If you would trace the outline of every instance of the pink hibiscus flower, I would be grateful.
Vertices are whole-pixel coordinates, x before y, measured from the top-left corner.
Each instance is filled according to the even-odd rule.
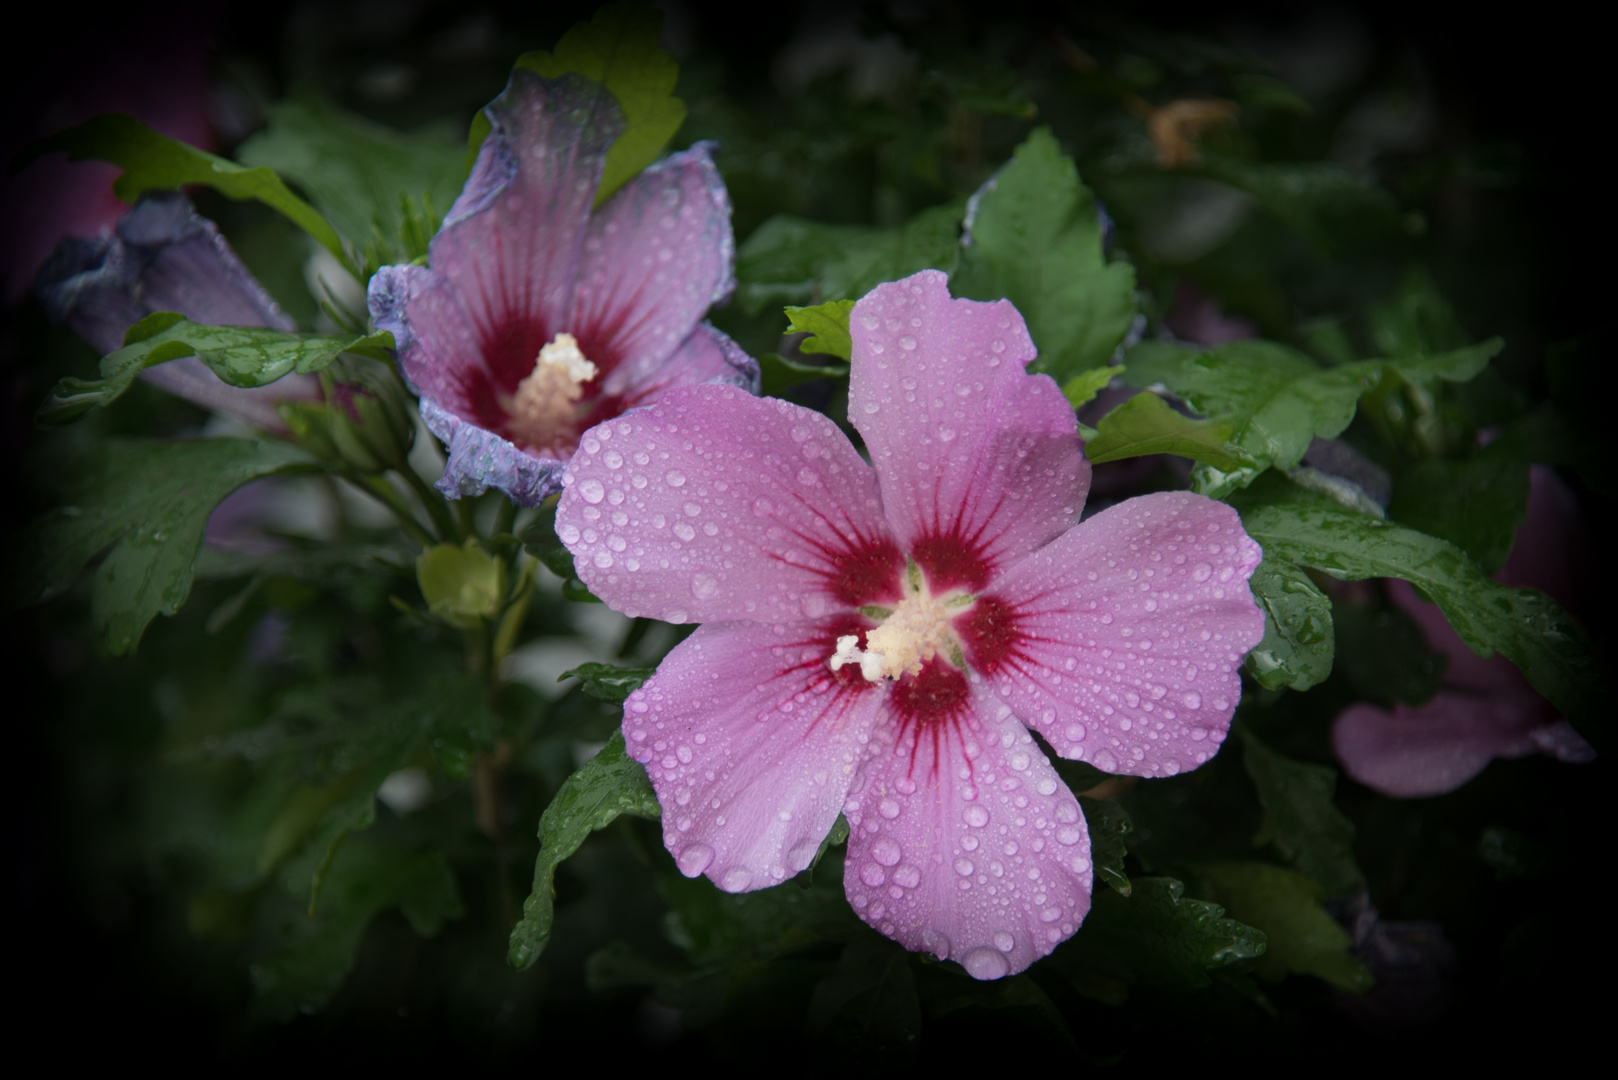
[[[1061,754],[1118,774],[1169,776],[1207,761],[1223,739],[1240,693],[1238,665],[1264,628],[1246,582],[1262,554],[1228,506],[1184,491],[1134,498],[1080,523],[1090,474],[1071,409],[1050,377],[1024,372],[1036,349],[1013,305],[950,299],[944,274],[929,270],[874,290],[854,307],[849,416],[875,463],[869,466],[827,416],[718,385],[673,389],[657,404],[588,430],[564,477],[557,527],[590,589],[621,612],[701,625],[627,701],[623,727],[630,753],[645,764],[664,810],[665,841],[682,871],[734,892],[770,886],[807,867],[840,812],[849,823],[845,891],[863,920],[908,947],[956,960],[979,979],[1019,972],[1075,931],[1091,906],[1091,847],[1079,806],[1030,734],[1033,727]]]
[[[553,82],[517,69],[503,94],[486,108],[492,127],[464,189],[429,246],[430,266],[385,266],[369,282],[369,307],[376,325],[395,334],[400,372],[419,395],[423,421],[449,448],[449,462],[437,487],[452,499],[498,488],[520,505],[531,507],[558,489],[561,470],[585,427],[647,402],[672,385],[713,381],[757,389],[758,365],[721,333],[699,319],[734,288],[729,198],[711,159],[713,144],[705,142],[649,167],[592,214],[606,153],[625,126],[622,111],[608,90],[573,75]]]
[[[1570,764],[1594,761],[1596,750],[1533,689],[1514,664],[1498,655],[1484,660],[1470,650],[1436,606],[1420,598],[1410,584],[1396,580],[1387,582],[1390,598],[1419,624],[1430,645],[1449,659],[1440,691],[1419,707],[1395,703],[1391,712],[1369,703],[1355,704],[1338,716],[1333,725],[1333,746],[1347,774],[1382,794],[1403,798],[1433,796],[1453,791],[1477,775],[1495,758],[1517,758],[1539,752]],[[1496,578],[1507,586],[1540,588],[1571,609],[1576,596],[1571,573],[1582,528],[1574,495],[1550,468],[1533,466],[1528,519],[1518,530],[1511,556]]]

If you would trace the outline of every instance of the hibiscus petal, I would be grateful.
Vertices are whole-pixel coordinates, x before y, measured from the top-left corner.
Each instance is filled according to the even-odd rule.
[[[156,311],[177,311],[193,321],[211,325],[262,326],[291,331],[297,327],[247,270],[211,221],[196,214],[189,200],[176,192],[149,195],[119,219],[114,234],[90,239],[71,237],[61,242],[38,274],[35,291],[53,322],[64,323],[101,353],[109,353],[121,347],[125,331],[141,318]],[[271,431],[285,430],[275,407],[282,400],[319,398],[319,383],[312,375],[289,375],[266,388],[236,388],[224,383],[196,358],[182,358],[141,372],[146,381],[204,408],[236,416]]]
[[[676,622],[730,620],[795,621],[861,605],[898,599],[902,562],[882,516],[875,477],[834,423],[823,415],[781,400],[756,398],[735,387],[712,384],[672,389],[657,403],[586,431],[564,477],[557,532],[573,554],[578,573],[595,594],[618,611]]]
[[[711,157],[715,144],[706,141],[651,166],[622,188],[591,218],[580,255],[572,311],[565,328],[579,339],[586,356],[610,358],[632,366],[631,381],[648,378],[687,337],[710,306],[726,300],[733,288],[734,241],[728,193]]]
[[[1008,301],[989,303],[951,299],[944,273],[924,271],[898,282],[878,286],[855,306],[850,323],[854,354],[849,393],[849,417],[865,440],[880,479],[885,507],[902,543],[928,573],[934,591],[953,587],[982,588],[999,568],[1050,541],[1076,523],[1089,485],[1090,467],[1082,455],[1073,412],[1053,380],[1022,370],[1037,355],[1022,317]]]
[[[1541,749],[1532,734],[1546,725],[1548,706],[1533,693],[1477,695],[1443,690],[1422,707],[1396,705],[1391,713],[1370,704],[1356,704],[1339,715],[1333,725],[1333,746],[1347,774],[1364,785],[1389,796],[1405,798],[1431,796],[1455,790],[1481,772],[1493,758],[1517,758]]]
[[[1106,772],[1168,776],[1206,761],[1223,740],[1240,695],[1239,666],[1244,655],[1263,637],[1264,619],[1246,584],[1262,555],[1229,506],[1190,492],[1165,492],[1136,498],[1099,513],[1008,570],[958,623],[971,665],[986,676],[1016,713],[1039,730],[1062,756],[1087,760]]]
[[[538,458],[519,449],[507,440],[453,414],[429,397],[423,396],[419,403],[422,419],[428,428],[449,449],[446,466],[435,487],[448,498],[477,497],[492,488],[504,492],[517,506],[533,508],[560,488],[563,462]]]
[[[463,417],[474,418],[490,428],[503,424],[505,417],[494,411],[497,407],[495,395],[479,391],[491,382],[481,354],[477,329],[462,308],[453,286],[436,272],[413,264],[380,267],[368,286],[368,306],[375,325],[395,336],[399,373],[418,396],[430,397],[441,407]]]
[[[645,764],[663,810],[664,842],[687,877],[705,873],[725,891],[738,892],[772,885],[808,867],[840,811],[881,705],[881,694],[860,680],[837,680],[825,663],[826,646],[839,630],[834,623],[761,626],[750,623],[714,623],[700,627],[666,657],[655,675],[627,699],[623,726],[629,754]]]
[[[677,349],[655,366],[637,363],[616,368],[606,379],[602,391],[603,398],[619,398],[624,409],[631,408],[655,400],[673,385],[691,385],[710,382],[737,386],[755,395],[759,389],[760,369],[757,361],[745,352],[721,331],[705,322],[698,325]]]
[[[900,725],[893,708],[872,739],[873,756],[859,774],[844,810],[851,827],[844,878],[847,895],[861,919],[907,947],[958,961],[977,979],[992,979],[1023,970],[1075,932],[1090,908],[1092,875],[1091,844],[1079,806],[1024,727],[981,686],[961,713],[930,725]]]
[[[606,153],[624,126],[622,111],[608,90],[573,75],[551,81],[517,68],[503,93],[485,109],[492,126],[465,186],[430,245],[430,266],[457,289],[461,304],[480,336],[483,355],[496,367],[497,382],[507,393],[531,371],[541,345],[565,330],[579,254]]]

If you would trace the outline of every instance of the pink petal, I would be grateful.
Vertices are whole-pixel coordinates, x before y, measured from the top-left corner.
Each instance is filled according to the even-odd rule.
[[[1075,932],[1090,908],[1092,873],[1090,840],[1079,806],[1023,726],[981,686],[952,718],[931,724],[903,723],[892,705],[872,740],[873,756],[859,774],[844,810],[851,827],[844,878],[847,895],[861,919],[907,947],[960,962],[976,979],[994,979],[1023,970]]]
[[[564,475],[557,530],[573,554],[579,575],[595,594],[618,611],[676,622],[728,620],[797,621],[880,601],[898,600],[902,560],[882,516],[875,477],[833,422],[823,415],[777,399],[758,399],[733,386],[713,384],[672,389],[656,404],[598,425],[586,432]]]
[[[1016,714],[1038,729],[1063,757],[1085,759],[1106,772],[1148,776],[1172,775],[1205,762],[1222,742],[1241,692],[1238,665],[1263,634],[1264,619],[1246,584],[1262,555],[1229,506],[1189,492],[1164,492],[1131,499],[1094,516],[1006,571],[958,622],[970,665],[982,672]]]
[[[572,311],[564,328],[578,338],[586,355],[633,365],[637,382],[652,372],[685,340],[710,306],[727,298],[735,283],[730,271],[735,256],[728,195],[711,157],[713,143],[700,143],[647,168],[612,197],[590,220],[580,255]]]
[[[1091,467],[1082,455],[1072,409],[1049,376],[1028,376],[1023,369],[1036,354],[1022,317],[1008,301],[989,303],[950,299],[945,274],[925,270],[901,281],[878,286],[855,306],[850,321],[854,354],[849,395],[849,419],[864,438],[880,478],[884,506],[902,544],[926,571],[933,589],[984,587],[998,569],[1046,543],[1076,523],[1088,488]]]
[[[1419,708],[1396,704],[1392,712],[1365,703],[1354,705],[1339,715],[1333,726],[1333,746],[1348,776],[1383,794],[1404,798],[1438,795],[1452,791],[1476,776],[1494,757],[1519,758],[1540,748],[1532,734],[1548,720],[1548,706],[1533,693],[1487,695],[1442,691]]]
[[[620,366],[605,377],[601,392],[603,399],[619,399],[622,410],[653,402],[672,386],[717,382],[736,386],[757,394],[759,378],[759,364],[722,332],[705,322],[696,326],[672,354],[663,358],[655,365],[638,361]]]
[[[368,284],[368,306],[376,327],[394,333],[400,374],[418,395],[428,397],[460,417],[470,419],[489,429],[500,429],[508,419],[495,394],[487,392],[493,381],[483,359],[478,330],[463,308],[453,285],[437,272],[414,264],[381,267]]]
[[[578,257],[606,152],[623,127],[623,113],[608,90],[573,76],[552,81],[517,68],[503,94],[485,109],[493,125],[465,187],[430,245],[430,266],[455,287],[463,308],[478,332],[482,354],[494,371],[498,385],[507,393],[531,371],[540,348],[566,327]]]
[[[836,678],[825,663],[839,631],[852,628],[835,622],[762,627],[752,623],[704,624],[669,654],[651,679],[627,699],[623,727],[629,754],[645,764],[663,810],[665,844],[687,877],[705,873],[723,890],[737,892],[773,885],[808,866],[838,816],[882,703],[882,695],[858,677]]]

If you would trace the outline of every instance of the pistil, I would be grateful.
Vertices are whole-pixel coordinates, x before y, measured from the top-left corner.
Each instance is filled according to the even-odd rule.
[[[925,665],[941,652],[958,667],[961,663],[961,647],[950,621],[972,598],[960,596],[933,597],[912,573],[906,597],[876,627],[865,634],[865,649],[860,649],[858,635],[847,635],[837,638],[837,649],[827,662],[834,672],[851,663],[858,663],[863,677],[870,682],[919,675]]]
[[[596,377],[600,370],[581,351],[573,334],[561,333],[539,351],[533,371],[518,386],[515,395],[506,406],[511,416],[510,429],[516,440],[535,449],[570,451],[577,417],[576,406],[583,396],[585,384]]]

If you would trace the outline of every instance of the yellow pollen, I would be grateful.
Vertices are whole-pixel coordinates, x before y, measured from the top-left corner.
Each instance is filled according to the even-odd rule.
[[[905,597],[877,628],[866,632],[865,650],[858,648],[858,635],[846,635],[838,639],[836,652],[828,661],[833,672],[850,663],[858,663],[864,678],[870,682],[918,675],[925,664],[941,652],[952,658],[959,654],[959,644],[950,626],[951,615],[958,613],[959,605],[950,605],[945,598],[934,598],[923,589]]]
[[[584,356],[572,334],[560,333],[540,350],[532,373],[522,380],[506,407],[512,418],[510,428],[517,441],[538,449],[572,450],[571,442],[575,435],[576,403],[583,397],[584,385],[597,376],[598,368]]]

